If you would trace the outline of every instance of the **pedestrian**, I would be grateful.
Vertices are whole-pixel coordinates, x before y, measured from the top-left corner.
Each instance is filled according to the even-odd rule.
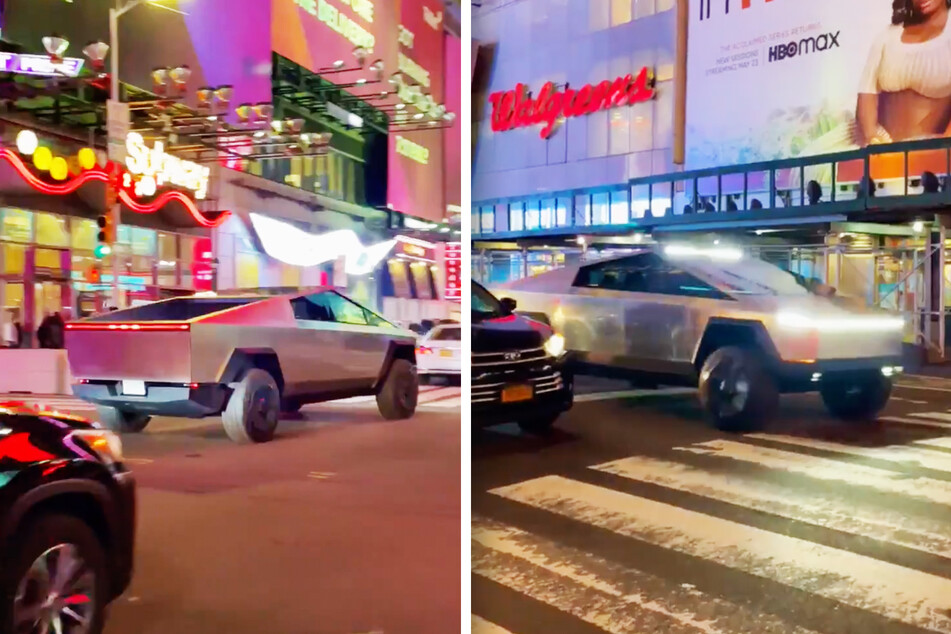
[[[65,321],[58,310],[50,317],[48,335],[49,347],[55,349],[63,349],[65,346],[64,340],[65,332]]]
[[[38,343],[40,348],[51,348],[50,335],[52,316],[48,313],[46,313],[37,330],[36,334]]]

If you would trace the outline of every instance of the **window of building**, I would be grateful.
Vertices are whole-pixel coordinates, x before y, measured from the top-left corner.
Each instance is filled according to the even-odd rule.
[[[67,247],[70,245],[70,236],[66,219],[63,217],[45,213],[35,213],[36,229],[36,243],[44,246]]]
[[[639,19],[653,15],[656,11],[655,0],[634,0],[634,19]]]
[[[675,0],[656,0],[656,12],[658,13],[671,10],[673,9],[675,4]]]
[[[481,233],[480,220],[481,212],[477,209],[471,213],[471,222],[472,230],[473,234],[477,234]]]
[[[611,192],[611,207],[610,212],[611,220],[611,224],[625,224],[629,222],[629,209],[626,190],[622,191]]]
[[[130,237],[131,243],[131,250],[134,255],[145,256],[155,256],[156,252],[157,233],[153,230],[135,227],[131,227]]]
[[[520,231],[524,229],[523,205],[520,203],[509,204],[509,229],[512,231]]]
[[[256,253],[238,252],[236,255],[236,273],[235,288],[257,288],[260,286],[259,281],[259,257]]]
[[[535,230],[540,228],[540,218],[539,203],[536,199],[526,204],[525,215],[525,226],[526,230]]]
[[[172,287],[177,286],[176,271],[177,260],[178,260],[176,236],[174,234],[158,233],[158,282],[159,286],[168,287]]]
[[[541,201],[541,227],[545,229],[551,228],[555,226],[555,199],[546,199]]]
[[[481,212],[481,229],[483,233],[490,233],[495,230],[494,215],[494,207],[484,207]]]
[[[97,238],[99,230],[95,220],[74,218],[72,221],[71,238],[71,247],[75,249],[93,251],[97,243]]]
[[[62,252],[54,249],[36,248],[34,251],[34,268],[38,272],[57,275],[62,274]]]
[[[23,275],[25,271],[26,251],[26,247],[23,245],[11,243],[2,244],[3,256],[3,273],[9,275]]]
[[[556,226],[561,227],[568,226],[568,210],[570,203],[570,199],[562,197],[556,200]]]
[[[610,223],[610,197],[608,192],[597,193],[592,196],[592,202],[591,225],[602,225]]]
[[[632,17],[632,0],[611,0],[611,26],[617,26],[625,24],[631,21]]]
[[[32,233],[33,215],[30,211],[12,208],[5,208],[2,213],[2,224],[0,224],[0,239],[10,241],[27,243],[32,241]]]

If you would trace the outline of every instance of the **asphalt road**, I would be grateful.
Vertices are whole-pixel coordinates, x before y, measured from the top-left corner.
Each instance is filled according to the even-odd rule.
[[[281,422],[278,439],[265,445],[237,446],[225,437],[218,420],[155,419],[144,434],[124,436],[124,449],[138,481],[139,521],[136,548],[136,570],[132,586],[111,608],[106,634],[193,633],[265,634],[440,633],[458,631],[460,619],[460,428],[458,411],[420,411],[411,421],[384,422],[373,408],[356,405],[307,407],[304,420]]]
[[[600,400],[599,395],[580,403],[559,422],[557,432],[544,439],[522,436],[510,425],[479,432],[473,437],[472,622],[475,634],[663,633],[668,634],[854,634],[951,632],[951,381],[905,379],[879,423],[852,427],[830,419],[817,396],[784,397],[781,415],[758,434],[728,435],[707,426],[693,394]]]

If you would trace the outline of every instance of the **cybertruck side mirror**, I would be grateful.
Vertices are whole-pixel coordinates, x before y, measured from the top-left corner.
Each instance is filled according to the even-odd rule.
[[[510,315],[514,313],[517,307],[517,303],[514,299],[506,297],[501,299],[500,301],[503,313],[506,315]]]

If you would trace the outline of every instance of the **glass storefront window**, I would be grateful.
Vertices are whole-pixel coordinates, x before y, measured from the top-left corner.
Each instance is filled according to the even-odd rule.
[[[531,201],[526,205],[525,220],[525,228],[528,230],[538,229],[540,224],[540,214],[538,205],[538,201]]]
[[[2,224],[0,224],[0,239],[17,242],[30,242],[32,239],[32,229],[33,215],[31,212],[19,209],[9,208],[3,209],[2,220]]]
[[[60,274],[62,273],[62,258],[61,251],[52,249],[36,248],[34,252],[34,265],[37,272]]]
[[[73,249],[87,250],[92,251],[95,247],[97,243],[98,227],[95,220],[87,219],[79,219],[75,218],[72,220],[71,241],[71,245]]]
[[[509,207],[509,229],[512,231],[520,231],[524,228],[523,207],[521,203],[516,204],[511,204]]]
[[[178,257],[177,251],[176,236],[172,234],[158,233],[158,285],[164,287],[174,287],[177,285],[176,274],[176,265]]]
[[[617,26],[625,24],[631,21],[632,17],[631,4],[632,6],[632,0],[611,0],[611,26]]]
[[[22,245],[10,243],[2,244],[3,254],[3,273],[10,275],[23,275],[25,271],[26,247]]]
[[[36,221],[36,243],[43,246],[66,247],[70,245],[70,237],[66,219],[62,217],[44,213],[38,213],[35,215]]]
[[[592,195],[593,200],[591,220],[591,225],[601,225],[610,223],[610,202],[608,193],[600,193]]]
[[[193,267],[195,259],[196,245],[198,238],[190,236],[180,236],[180,241],[181,283],[182,287],[192,288],[193,274]]]
[[[260,286],[259,281],[259,258],[258,254],[238,252],[236,255],[236,288],[257,288]]]
[[[482,210],[481,226],[482,232],[491,233],[494,229],[494,209],[491,207],[487,207]]]
[[[281,286],[286,287],[300,287],[300,268],[292,265],[285,264],[282,266],[281,277]]]
[[[131,243],[133,255],[142,256],[154,256],[156,252],[156,232],[152,230],[134,227],[131,227]]]
[[[568,226],[568,207],[570,200],[566,198],[558,198],[556,201],[556,226],[561,227]]]

